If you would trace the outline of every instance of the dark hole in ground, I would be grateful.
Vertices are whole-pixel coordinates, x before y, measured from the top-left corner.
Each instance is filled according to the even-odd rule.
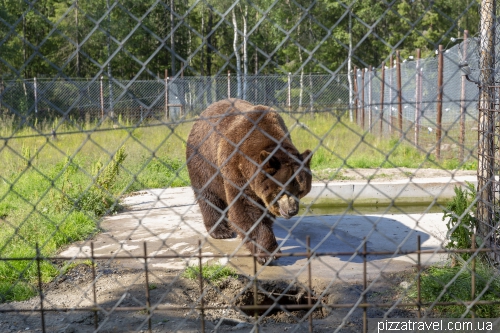
[[[258,292],[258,306],[269,306],[270,308],[274,305],[275,307],[269,310],[257,310],[257,314],[260,316],[264,314],[269,316],[285,312],[286,311],[290,312],[301,311],[308,311],[308,308],[304,307],[293,307],[302,305],[307,306],[309,298],[307,294],[308,293],[288,291],[285,293],[274,290],[274,291],[266,293],[267,292]],[[254,305],[254,292],[248,292],[245,296],[244,304],[240,305]],[[314,318],[322,317],[321,305],[319,306],[313,311]],[[255,314],[256,310],[252,309],[242,309],[246,314],[251,316]],[[318,303],[318,298],[314,296],[311,296],[311,305]],[[285,310],[278,306],[291,306]]]

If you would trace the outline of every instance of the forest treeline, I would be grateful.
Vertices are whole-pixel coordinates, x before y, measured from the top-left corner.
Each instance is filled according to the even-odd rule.
[[[423,57],[432,55],[439,44],[451,46],[460,41],[450,43],[450,37],[461,37],[464,30],[469,30],[469,36],[475,36],[479,25],[479,4],[477,0],[397,0],[391,1],[369,0],[346,1],[334,0],[160,0],[0,0],[0,74],[3,79],[62,76],[88,78],[109,74],[118,79],[151,79],[163,76],[166,69],[171,77],[184,68],[184,75],[210,76],[230,71],[234,73],[261,74],[313,72],[320,73],[347,72],[350,48],[352,62],[349,66],[366,67],[370,65],[377,67],[398,49],[404,58],[414,54],[417,48],[421,49]]]

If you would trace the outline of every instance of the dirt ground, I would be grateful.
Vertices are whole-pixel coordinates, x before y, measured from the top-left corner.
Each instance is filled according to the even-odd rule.
[[[100,309],[98,315],[98,332],[148,332],[148,316],[146,311],[137,309],[133,311],[121,310],[126,307],[144,307],[146,303],[146,287],[144,270],[123,269],[120,265],[110,265],[98,261],[96,271],[98,279],[96,286],[97,301]],[[193,308],[201,303],[199,283],[180,276],[178,271],[150,271],[148,275],[151,307],[155,309],[151,318],[152,332],[201,332],[201,312]],[[44,319],[47,332],[70,333],[94,332],[95,328],[95,316],[93,311],[54,312],[50,309],[88,307],[93,304],[92,269],[88,264],[80,264],[53,282],[44,286]],[[253,305],[253,282],[246,277],[238,276],[213,284],[205,283],[203,302],[206,307]],[[361,332],[363,309],[318,307],[312,314],[314,332],[332,332],[339,328],[338,332]],[[254,331],[255,313],[251,311],[247,313],[231,308],[227,309],[208,309],[204,311],[205,332],[247,332]],[[277,303],[283,305],[307,304],[307,294],[305,286],[295,281],[260,281],[258,285],[258,295],[259,305]],[[404,286],[412,283],[413,276],[409,271],[380,277],[377,281],[368,281],[369,289],[366,295],[368,303],[392,303],[404,295]],[[362,301],[363,283],[347,281],[328,286],[322,285],[312,285],[312,303],[347,305]],[[259,332],[303,332],[308,330],[307,310],[293,311],[258,312]],[[0,332],[42,332],[40,311],[29,311],[25,313],[13,313],[3,314],[0,320]],[[3,304],[0,309],[39,309],[40,298],[36,297],[28,301]],[[415,311],[404,309],[394,309],[388,312],[388,317],[407,318],[416,317]],[[368,318],[382,318],[388,309],[374,307],[367,310]],[[165,309],[181,306],[189,309]]]
[[[97,261],[96,270],[97,280],[95,288],[98,307],[97,316],[98,332],[148,332],[148,313],[142,309],[146,303],[146,289],[148,289],[153,313],[150,318],[153,332],[201,332],[201,312],[195,308],[201,304],[199,283],[183,277],[181,270],[161,269],[149,270],[147,285],[145,271],[127,268],[117,262],[102,261]],[[75,309],[92,307],[93,303],[93,271],[89,264],[82,263],[43,287],[44,294],[43,307],[46,332],[79,333],[95,331],[95,313],[91,311],[50,311],[57,308]],[[319,304],[339,304],[340,308],[319,307],[312,313],[314,332],[361,332],[363,325],[363,309],[341,306],[363,302],[363,281],[343,281],[331,285],[313,284],[312,302]],[[254,304],[253,281],[243,275],[215,284],[204,284],[203,301],[206,307],[227,307]],[[27,301],[1,304],[0,309],[15,311],[0,314],[0,332],[41,332],[40,297],[35,297]],[[380,276],[375,281],[368,281],[367,301],[374,303],[392,303],[406,296],[406,288],[414,284],[414,272],[407,271]],[[307,304],[307,288],[298,281],[258,281],[258,304],[273,304],[290,305]],[[255,332],[255,314],[242,312],[234,308],[222,309],[208,309],[204,311],[205,332]],[[258,313],[259,332],[303,332],[308,330],[308,317],[306,311],[275,311],[267,313]],[[410,177],[429,178],[451,176],[449,171],[429,169],[415,171],[411,169],[345,170],[338,178],[342,181],[370,179],[402,179]],[[373,307],[367,310],[368,318],[379,318],[385,316],[396,318],[412,318],[417,316],[413,309],[392,309]],[[453,174],[457,176],[474,175],[474,171],[460,171]],[[125,310],[126,307],[137,307],[133,310]],[[28,310],[21,313],[21,309]]]

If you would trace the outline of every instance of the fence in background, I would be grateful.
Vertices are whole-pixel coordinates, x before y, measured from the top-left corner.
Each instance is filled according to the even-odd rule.
[[[379,69],[357,69],[352,92],[353,106],[349,107],[349,82],[346,74],[330,75],[313,74],[283,75],[247,75],[242,84],[233,72],[225,76],[168,78],[166,71],[164,80],[146,81],[97,80],[66,80],[38,79],[2,82],[2,104],[6,115],[13,114],[20,117],[45,119],[55,117],[94,120],[105,117],[118,118],[135,123],[150,120],[179,119],[186,113],[197,115],[215,101],[230,97],[242,98],[256,104],[270,105],[282,111],[305,112],[332,112],[343,113],[354,112],[357,123],[364,129],[375,135],[388,137],[396,134],[426,149],[435,149],[439,159],[440,151],[459,151],[461,161],[470,156],[477,146],[477,102],[479,94],[476,83],[465,80],[458,65],[466,59],[473,69],[477,70],[479,63],[476,39],[470,39],[441,52],[443,66],[439,66],[439,54],[434,58],[416,59],[420,56],[401,61],[399,55],[391,58],[392,66],[386,67],[385,62]],[[441,75],[442,87],[438,88],[438,80]]]
[[[448,49],[440,47],[436,50],[436,57],[421,59],[419,49],[408,59],[401,59],[398,52],[394,57],[390,57],[389,64],[384,63],[378,68],[355,69],[356,74],[355,87],[355,105],[358,123],[365,129],[376,135],[388,136],[395,135],[406,138],[417,146],[436,149],[436,154],[439,159],[441,150],[448,151],[453,150],[458,151],[461,160],[477,148],[477,123],[478,119],[477,102],[480,94],[476,83],[466,80],[458,65],[467,60],[477,79],[479,64],[478,39],[469,39],[464,41]]]

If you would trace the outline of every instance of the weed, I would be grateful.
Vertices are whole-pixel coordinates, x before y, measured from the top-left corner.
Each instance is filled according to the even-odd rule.
[[[432,267],[421,274],[421,296],[423,302],[456,302],[473,300],[471,297],[471,278],[472,272],[467,268],[456,267]],[[475,279],[475,286],[476,294],[474,299],[486,301],[491,300],[497,300],[500,296],[500,280],[497,273],[493,269],[481,264],[476,268]],[[433,310],[437,311],[439,316],[448,317],[471,317],[471,312],[465,305],[453,305],[451,306],[435,306]],[[475,305],[473,309],[476,316],[482,318],[496,318],[500,316],[500,304],[482,304],[480,305]],[[417,292],[416,287],[413,287],[408,295],[413,298],[417,296]]]
[[[77,192],[72,195],[71,200],[73,202],[76,209],[89,213],[97,217],[107,213],[111,213],[117,210],[117,199],[112,195],[110,191],[119,173],[120,167],[127,156],[125,152],[125,148],[122,146],[116,153],[108,165],[103,168],[101,163],[95,164],[94,173],[95,181],[86,191],[80,186]]]
[[[91,260],[85,260],[83,261],[76,261],[66,262],[60,269],[60,274],[63,275],[70,271],[76,267],[80,265],[86,265],[90,267],[95,266],[95,262],[94,265]]]
[[[24,167],[28,168],[30,166],[31,160],[31,150],[29,146],[25,146],[24,143],[21,149],[21,153],[23,157],[23,161]]]
[[[449,219],[446,224],[448,231],[447,238],[449,241],[446,247],[452,249],[470,249],[472,246],[472,237],[474,233],[477,221],[473,214],[475,211],[476,204],[475,202],[476,192],[473,184],[467,182],[467,186],[464,190],[461,186],[454,186],[455,196],[451,201],[447,203],[442,220]],[[458,254],[465,260],[466,260],[472,255],[469,253]]]
[[[232,277],[236,278],[237,274],[235,270],[229,267],[218,264],[205,264],[202,269],[203,273],[202,275],[204,279],[212,282],[216,282],[222,280]],[[193,280],[199,279],[200,271],[199,266],[190,266],[186,268],[183,274],[183,277]]]
[[[15,209],[12,205],[7,202],[0,202],[0,219],[3,219],[7,217],[11,211]]]

